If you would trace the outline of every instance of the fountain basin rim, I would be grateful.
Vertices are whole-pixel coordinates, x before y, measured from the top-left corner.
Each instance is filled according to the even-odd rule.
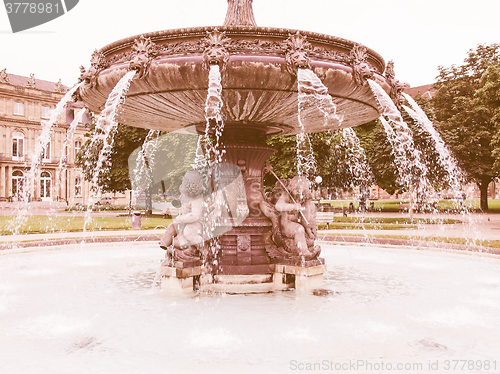
[[[308,31],[292,29],[265,27],[235,26],[205,26],[201,27],[174,29],[152,32],[136,35],[119,40],[102,47],[99,51],[106,58],[119,54],[128,50],[133,46],[135,40],[143,36],[150,39],[154,42],[160,44],[166,44],[203,38],[210,32],[217,30],[225,32],[227,37],[231,37],[263,39],[268,38],[283,41],[287,39],[291,35],[298,33],[307,37],[307,41],[315,46],[319,46],[341,49],[349,52],[354,46],[362,44],[350,40],[334,36]],[[383,74],[385,70],[385,62],[381,55],[370,48],[366,47],[368,59],[379,74]]]

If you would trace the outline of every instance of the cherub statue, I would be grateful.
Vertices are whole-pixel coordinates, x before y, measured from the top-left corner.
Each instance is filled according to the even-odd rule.
[[[193,260],[200,259],[200,246],[204,243],[203,234],[203,198],[202,194],[203,190],[203,182],[200,173],[196,171],[188,171],[184,176],[179,189],[181,194],[180,201],[179,215],[174,220],[168,227],[160,242],[160,247],[167,251],[167,258],[178,260]]]
[[[297,176],[287,181],[278,180],[270,200],[262,203],[261,208],[263,213],[270,218],[273,224],[273,234],[272,239],[274,243],[274,248],[268,248],[269,255],[276,258],[283,257],[300,257],[306,259],[312,259],[317,257],[321,250],[319,246],[315,246],[314,242],[317,236],[316,219],[316,208],[312,200],[312,194],[310,190],[310,182],[304,177]]]

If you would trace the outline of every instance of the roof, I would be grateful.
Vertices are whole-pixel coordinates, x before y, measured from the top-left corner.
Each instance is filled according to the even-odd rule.
[[[407,88],[403,91],[412,97],[419,96],[417,95],[423,96],[427,98],[432,98],[435,94],[437,89],[433,88],[434,84],[428,84],[426,85],[419,86],[415,87]]]
[[[28,88],[29,87],[44,91],[59,93],[65,93],[69,88],[61,83],[61,81],[56,83],[35,78],[33,74],[29,77],[21,76],[13,74],[7,73],[6,74],[5,69],[0,72],[0,83],[7,83],[15,86]],[[5,82],[5,75],[7,78],[7,82]],[[34,82],[34,88],[32,85]]]

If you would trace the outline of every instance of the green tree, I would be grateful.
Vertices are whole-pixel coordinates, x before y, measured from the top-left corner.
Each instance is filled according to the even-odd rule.
[[[481,77],[481,87],[478,91],[476,100],[478,105],[482,105],[483,109],[491,118],[491,124],[495,127],[496,133],[493,139],[492,145],[493,149],[493,155],[495,159],[494,168],[497,175],[500,174],[500,64],[496,64],[490,66]]]
[[[467,174],[468,179],[476,183],[481,192],[480,207],[485,212],[488,208],[487,191],[489,183],[500,174],[493,168],[495,159],[493,153],[492,140],[495,134],[495,129],[492,114],[485,105],[481,93],[485,83],[483,76],[489,67],[500,63],[500,43],[490,45],[478,45],[476,49],[470,50],[462,65],[453,65],[449,67],[438,66],[439,74],[435,86],[437,90],[432,102],[436,117],[438,129],[461,167]]]
[[[148,133],[148,130],[119,124],[114,135],[114,139],[113,146],[108,158],[104,162],[102,171],[99,176],[98,183],[104,192],[120,192],[131,188],[128,164],[128,158],[134,150],[142,145]],[[94,174],[98,156],[103,146],[102,141],[91,141],[96,134],[95,122],[91,118],[91,123],[89,126],[89,132],[86,140],[77,156],[77,165],[82,168],[86,180],[90,181]]]

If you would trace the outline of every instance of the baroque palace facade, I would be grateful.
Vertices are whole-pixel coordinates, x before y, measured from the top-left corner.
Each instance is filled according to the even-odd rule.
[[[7,73],[5,69],[0,72],[0,201],[16,201],[25,183],[30,161],[34,151],[36,142],[42,130],[42,122],[48,120],[50,110],[55,108],[68,89],[59,82],[57,83],[36,79],[33,74],[29,77],[20,76]],[[84,126],[88,119],[88,115],[84,114],[81,122],[77,126],[73,137],[67,148],[64,147],[71,124],[80,111],[85,109],[80,103],[69,102],[65,111],[54,125],[50,135],[50,141],[40,157],[40,166],[36,180],[34,191],[27,191],[32,201],[63,201],[70,205],[83,204],[88,193],[88,184],[84,180],[82,172],[75,164],[75,157],[83,143],[86,130]]]

